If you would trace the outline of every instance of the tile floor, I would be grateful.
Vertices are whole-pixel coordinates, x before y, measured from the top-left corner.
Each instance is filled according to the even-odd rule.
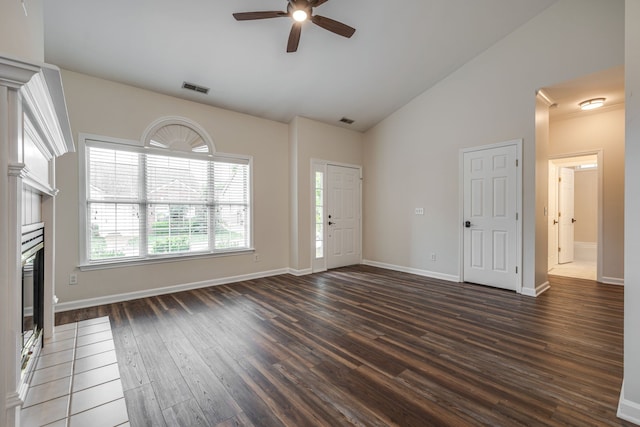
[[[45,426],[50,427],[102,427],[129,426],[127,413],[110,324],[108,316],[56,327],[53,338],[46,339],[30,383],[21,414],[23,427]]]
[[[596,271],[596,262],[579,260],[564,264],[555,265],[549,270],[548,274],[569,277],[593,280],[597,280]]]

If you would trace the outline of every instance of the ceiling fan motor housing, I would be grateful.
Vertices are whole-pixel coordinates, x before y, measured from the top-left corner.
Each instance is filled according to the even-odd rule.
[[[306,0],[289,0],[287,7],[287,12],[290,16],[295,10],[301,10],[306,13],[308,17],[311,17],[312,7],[310,3]]]

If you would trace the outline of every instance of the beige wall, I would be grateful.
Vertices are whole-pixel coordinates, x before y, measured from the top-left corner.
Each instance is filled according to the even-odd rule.
[[[57,185],[61,193],[57,196],[56,229],[56,292],[62,303],[66,302],[216,279],[287,268],[289,264],[289,228],[288,224],[289,182],[288,127],[284,124],[187,101],[68,71],[63,71],[63,79],[72,129],[79,144],[78,133],[89,133],[139,141],[146,127],[157,118],[168,116],[181,116],[196,121],[212,136],[218,152],[253,155],[254,245],[260,256],[260,262],[254,262],[252,254],[163,263],[151,265],[78,272],[77,267],[79,261],[78,244],[79,237],[78,222],[78,157],[76,153],[63,155],[57,162]],[[68,285],[69,273],[77,272],[79,285]]]
[[[293,240],[291,252],[298,254],[292,258],[291,268],[298,271],[304,271],[311,268],[311,219],[312,215],[311,165],[311,159],[361,166],[363,157],[363,135],[358,132],[321,123],[302,117],[296,117],[291,124],[291,151],[294,156],[292,167],[292,194],[295,201],[291,224]]]
[[[460,241],[458,168],[459,150],[463,148],[523,138],[524,213],[523,283],[530,291],[546,279],[546,236],[546,227],[536,227],[536,218],[543,215],[547,176],[544,170],[537,170],[537,153],[535,141],[535,93],[538,88],[622,64],[624,60],[624,0],[561,0],[384,120],[365,135],[364,228],[364,257],[370,260],[455,276],[460,273]],[[425,215],[416,217],[413,213],[415,207],[425,207]],[[429,261],[430,252],[437,253],[437,262]],[[536,197],[538,191],[543,191],[542,197]]]
[[[2,0],[0,3],[0,56],[9,56],[23,60],[41,63],[44,62],[44,35],[43,12],[42,0],[25,0],[27,12],[26,16],[20,1],[16,0]]]
[[[603,164],[601,165],[603,174],[603,269],[602,274],[603,280],[614,279],[620,280],[624,278],[624,193],[625,179],[624,175],[625,165],[625,112],[623,106],[607,111],[574,117],[567,119],[550,121],[550,135],[549,156],[554,157],[603,149]]]
[[[574,188],[574,209],[576,221],[574,229],[575,232],[574,237],[575,242],[588,242],[593,243],[597,242],[597,236],[598,178],[598,174],[597,170],[575,171]]]

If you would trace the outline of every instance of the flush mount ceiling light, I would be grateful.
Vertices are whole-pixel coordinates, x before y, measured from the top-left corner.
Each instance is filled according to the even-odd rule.
[[[602,107],[604,104],[605,98],[596,98],[584,101],[579,104],[581,109],[585,111],[590,110],[591,110]]]

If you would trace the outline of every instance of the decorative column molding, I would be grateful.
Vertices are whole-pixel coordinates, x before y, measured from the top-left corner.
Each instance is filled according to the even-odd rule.
[[[15,163],[13,164],[9,164],[8,167],[8,175],[14,177],[25,178],[28,174],[28,169],[24,163]]]
[[[15,89],[19,89],[27,83],[35,74],[39,72],[41,68],[39,65],[33,64],[16,59],[4,57],[0,57],[0,85]]]

